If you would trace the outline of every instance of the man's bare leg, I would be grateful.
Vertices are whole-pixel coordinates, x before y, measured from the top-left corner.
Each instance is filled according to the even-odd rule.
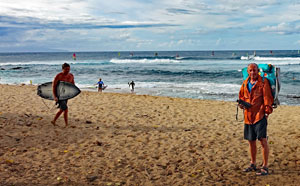
[[[255,166],[256,162],[256,155],[257,153],[256,140],[254,141],[248,141],[249,143],[249,147],[251,158],[251,164],[254,164]]]
[[[60,109],[57,113],[55,117],[51,122],[55,127],[56,123],[55,125],[56,121],[62,113],[64,111]]]
[[[65,124],[66,128],[68,125],[68,110],[67,108],[64,112],[64,116]]]
[[[263,162],[263,166],[266,167],[268,166],[268,160],[269,152],[268,143],[266,138],[262,138],[260,141],[262,148]]]
[[[268,160],[269,150],[268,145],[267,138],[262,138],[261,140],[260,138],[260,142],[262,147],[263,163],[263,167],[262,165],[261,169],[259,173],[256,173],[256,175],[261,176],[267,175],[269,174],[268,165]]]

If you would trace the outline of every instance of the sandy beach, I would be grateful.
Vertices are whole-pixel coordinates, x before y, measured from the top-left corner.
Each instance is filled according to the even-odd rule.
[[[300,137],[300,106],[279,106],[269,118],[268,131],[270,151],[269,164],[270,176],[258,177],[253,173],[243,173],[242,171],[250,162],[247,141],[243,140],[243,114],[239,109],[239,120],[235,121],[236,103],[230,102],[163,97],[128,94],[88,92],[84,91],[77,97],[69,101],[69,120],[70,126],[65,128],[62,116],[57,121],[57,126],[53,126],[50,122],[57,111],[53,101],[44,100],[36,95],[36,86],[24,85],[0,85],[0,185],[98,185],[109,186],[132,185],[146,186],[187,185],[300,185],[300,151],[299,147]],[[262,162],[260,145],[258,145],[258,163]]]

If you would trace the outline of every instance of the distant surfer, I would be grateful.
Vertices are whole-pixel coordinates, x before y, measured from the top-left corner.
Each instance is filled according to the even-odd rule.
[[[175,59],[178,60],[182,59],[177,52]]]
[[[156,58],[158,55],[158,53],[156,51],[155,54]]]
[[[98,92],[102,92],[102,90],[104,90],[107,86],[104,85],[104,83],[100,77],[98,83],[97,81],[98,88]]]
[[[75,59],[76,61],[76,54],[74,52],[72,57],[74,61]]]
[[[132,82],[128,82],[129,87],[131,87],[131,91],[133,94],[135,85],[134,81],[130,81]]]
[[[211,55],[214,56],[214,52],[213,50]]]
[[[62,66],[62,72],[58,73],[55,77],[52,84],[53,84],[52,88],[53,92],[53,96],[54,100],[58,105],[59,110],[52,121],[50,122],[55,126],[56,121],[63,112],[64,114],[64,119],[66,127],[68,126],[68,110],[67,101],[69,100],[58,100],[56,93],[57,91],[57,85],[59,81],[62,81],[69,82],[75,85],[74,78],[73,74],[69,73],[70,71],[70,66],[68,63],[64,63]]]

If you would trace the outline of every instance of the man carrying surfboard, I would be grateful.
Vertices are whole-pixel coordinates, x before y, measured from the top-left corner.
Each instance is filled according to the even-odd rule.
[[[55,126],[56,121],[63,112],[64,114],[64,119],[66,127],[68,126],[68,110],[67,101],[69,100],[58,100],[56,93],[57,91],[57,85],[59,81],[63,81],[73,83],[71,84],[75,84],[73,74],[69,73],[70,71],[70,66],[68,63],[64,63],[62,66],[62,72],[58,73],[55,77],[52,84],[53,95],[54,101],[59,104],[58,109],[59,107],[59,110],[52,121],[50,122]]]
[[[104,85],[104,83],[100,77],[99,80],[96,85],[98,85],[98,92],[102,92],[107,86]]]
[[[243,171],[246,172],[256,171],[256,155],[257,151],[256,142],[257,138],[260,142],[262,147],[263,164],[259,171],[256,175],[269,175],[268,166],[268,161],[269,151],[267,139],[267,121],[269,114],[271,114],[273,110],[272,107],[273,102],[273,98],[269,82],[267,78],[263,79],[258,73],[258,64],[252,63],[248,65],[247,71],[249,76],[243,83],[240,90],[239,95],[239,107],[244,110],[244,139],[248,140],[251,158],[251,165]],[[241,104],[246,102],[248,104]]]
[[[132,82],[128,82],[129,88],[131,85],[131,91],[133,94],[135,85],[134,81],[130,81]]]

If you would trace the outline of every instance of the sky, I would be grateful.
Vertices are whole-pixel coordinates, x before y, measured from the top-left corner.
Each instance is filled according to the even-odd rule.
[[[13,0],[0,0],[0,52],[44,52],[103,51],[170,51],[193,50],[300,50],[300,0]]]

